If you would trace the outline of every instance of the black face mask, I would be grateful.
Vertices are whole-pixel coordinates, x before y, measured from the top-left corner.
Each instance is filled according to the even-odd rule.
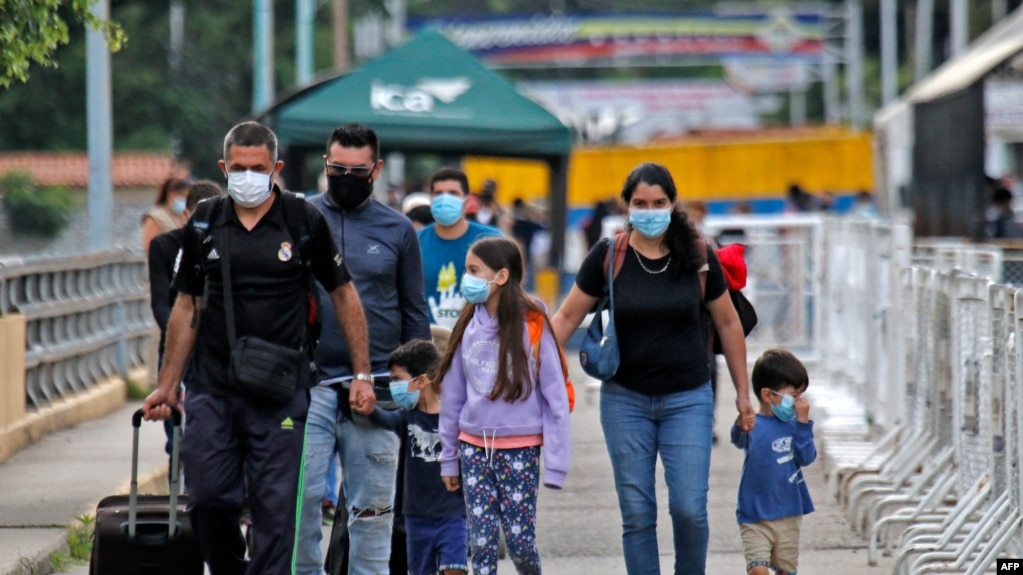
[[[327,191],[332,201],[343,209],[350,210],[359,206],[369,198],[373,190],[373,183],[371,178],[361,178],[348,174],[337,176],[327,175],[328,187]]]

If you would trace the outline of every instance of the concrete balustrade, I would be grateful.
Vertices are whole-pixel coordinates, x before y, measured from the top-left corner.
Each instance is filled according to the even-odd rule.
[[[125,404],[127,380],[146,381],[146,354],[152,338],[158,336],[148,304],[147,269],[143,255],[122,249],[54,258],[7,258],[0,260],[0,461],[46,434],[105,414]]]

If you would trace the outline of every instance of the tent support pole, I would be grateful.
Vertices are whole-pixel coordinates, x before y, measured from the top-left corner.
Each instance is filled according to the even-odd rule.
[[[549,158],[549,211],[551,240],[551,246],[549,266],[558,272],[559,282],[563,268],[566,240],[567,214],[567,186],[569,162],[569,155]]]

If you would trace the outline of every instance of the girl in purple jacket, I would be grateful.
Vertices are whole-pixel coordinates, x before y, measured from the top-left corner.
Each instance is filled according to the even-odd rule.
[[[463,486],[466,502],[472,564],[475,573],[497,574],[499,530],[503,525],[508,552],[519,574],[540,574],[540,560],[536,542],[536,502],[541,475],[539,460],[542,445],[544,458],[543,482],[548,488],[561,489],[570,463],[569,408],[559,351],[542,305],[528,296],[522,288],[523,264],[518,246],[506,238],[488,237],[473,243],[466,257],[466,273],[459,285],[467,303],[453,329],[449,345],[433,385],[440,385],[441,475],[449,490]],[[543,316],[545,327],[537,353],[532,353],[526,322],[536,314]]]

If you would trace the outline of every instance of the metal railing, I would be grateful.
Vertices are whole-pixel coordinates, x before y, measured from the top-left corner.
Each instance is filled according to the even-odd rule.
[[[129,369],[144,365],[154,326],[150,309],[146,261],[143,255],[125,250],[111,250],[95,253],[53,258],[0,258],[0,315],[22,313],[26,320],[25,381],[27,407],[37,408],[50,404],[55,399],[85,390],[104,378],[116,375],[126,377]]]
[[[777,215],[779,216],[709,217],[704,222],[704,233],[711,238],[722,238],[723,242],[738,242],[746,245],[747,285],[742,291],[755,307],[758,317],[758,324],[746,339],[748,353],[757,354],[770,347],[786,347],[809,361],[819,359],[827,335],[820,300],[823,275],[826,219],[818,215]]]
[[[826,415],[819,427],[832,495],[845,505],[853,526],[869,538],[868,562],[875,563],[881,551],[895,555],[894,573],[993,573],[997,557],[1018,556],[1023,549],[1019,467],[1020,463],[1023,365],[1017,359],[1023,351],[1023,289],[1001,283],[1005,260],[1001,247],[944,241],[918,242],[910,255],[908,225],[897,222],[834,220],[827,225],[829,273],[824,277],[823,298],[829,338],[821,365],[827,373],[825,386],[811,386],[811,402]]]

